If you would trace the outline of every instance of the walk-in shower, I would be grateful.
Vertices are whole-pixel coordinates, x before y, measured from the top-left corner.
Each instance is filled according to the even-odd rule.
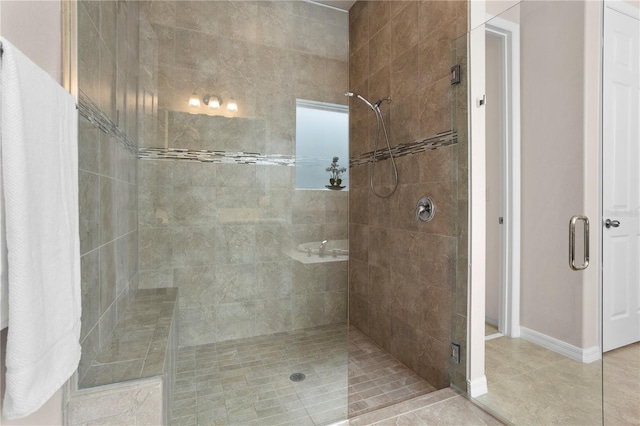
[[[71,392],[80,408],[66,411],[92,417],[75,423],[132,423],[159,409],[147,394],[173,401],[171,415],[153,424],[332,424],[451,385],[476,397],[476,401],[517,423],[601,424],[603,406],[608,423],[633,423],[603,397],[612,392],[605,379],[615,367],[618,407],[636,407],[637,383],[624,382],[640,358],[633,352],[618,352],[620,365],[599,360],[598,286],[609,287],[596,268],[581,273],[569,271],[566,260],[567,215],[580,214],[586,205],[598,224],[599,212],[598,153],[615,153],[594,141],[600,137],[597,95],[624,94],[611,99],[629,100],[619,86],[614,90],[599,58],[601,34],[592,25],[614,28],[621,49],[603,49],[621,57],[608,65],[637,64],[637,26],[624,36],[623,26],[600,19],[600,2],[522,2],[513,15],[489,10],[498,3],[458,1],[356,1],[348,13],[307,1],[62,1],[77,10],[77,49],[79,100],[106,121],[104,126],[79,118],[79,187],[82,288],[82,360],[77,373],[79,393]],[[482,271],[491,264],[482,235],[500,235],[510,229],[521,229],[521,258],[508,273],[521,278],[519,299],[508,303],[520,310],[520,339],[536,340],[505,345],[508,335],[485,342],[481,326],[486,316],[475,296],[490,300],[475,284],[488,280]],[[515,154],[511,144],[503,155],[485,155],[479,138],[469,145],[469,125],[493,112],[504,120],[514,118],[518,108],[526,120],[497,128],[497,135],[520,134],[522,153],[512,158],[522,170],[522,180],[507,179],[521,190],[521,226],[513,216],[485,215],[501,232],[485,232],[485,223],[469,226],[468,213],[484,222],[483,203],[498,200],[481,174],[487,164]],[[322,174],[333,156],[350,165],[343,188],[327,188],[327,174],[317,179],[317,188],[295,186],[302,155],[297,158],[297,105],[341,114],[348,127],[348,153],[330,152],[318,162]],[[121,400],[99,398],[91,408],[84,402],[100,379],[132,389],[129,376],[167,365],[178,374],[161,374]],[[474,45],[488,36],[502,40],[493,50],[495,71],[483,74],[505,78],[487,105],[469,70],[483,70],[476,58],[488,50]],[[620,20],[637,25],[637,7],[614,1],[604,3]],[[416,201],[428,195],[439,211],[429,222],[416,220]],[[236,99],[237,111],[216,107],[211,94]],[[621,107],[603,107],[618,120],[638,118]],[[468,23],[468,18],[486,14],[497,16],[485,25]],[[162,336],[168,347],[181,346],[178,356],[157,343]],[[540,347],[544,344],[564,350],[566,357]],[[517,102],[506,98],[514,94],[512,85],[522,88]],[[611,264],[605,249],[593,258]],[[540,215],[539,200],[554,208]],[[614,237],[612,228],[590,236]],[[628,229],[629,217],[623,216],[619,230]],[[619,154],[620,161],[638,157]],[[488,382],[489,394],[479,395]]]
[[[347,91],[343,94],[348,97],[356,98],[364,103],[374,112],[376,119],[375,144],[370,168],[369,181],[370,189],[373,194],[380,198],[390,198],[395,192],[398,186],[398,171],[390,144],[389,138],[382,113],[379,106],[384,102],[391,103],[391,97],[381,98],[373,104],[361,95],[359,94]],[[389,157],[391,162],[394,179],[393,188],[386,194],[381,194],[376,191],[374,182],[375,172],[375,168],[381,129],[382,129],[385,139]]]
[[[448,74],[449,56],[442,55],[427,68],[415,63],[418,50],[433,49],[427,39],[441,39],[444,31],[428,21],[455,21],[454,28],[462,28],[467,5],[461,1],[442,11],[435,2],[357,2],[349,13],[303,1],[155,1],[78,2],[79,89],[137,144],[131,161],[111,139],[88,125],[81,129],[82,258],[87,290],[83,295],[83,361],[78,383],[87,383],[87,369],[118,373],[125,363],[99,355],[109,344],[120,318],[141,290],[175,293],[179,345],[171,419],[174,424],[329,424],[449,386],[447,363],[457,237],[451,220],[455,211],[457,140],[450,121],[449,86],[442,84]],[[345,188],[327,188],[328,174],[317,178],[317,187],[297,185],[297,173],[306,164],[299,148],[297,105],[340,114],[349,133],[348,152],[329,152],[317,161],[322,169],[336,156],[350,165]],[[415,221],[415,201],[427,193],[438,205],[438,215],[429,223]],[[203,101],[214,93],[237,101],[235,112]],[[394,48],[371,61],[368,55],[378,42]],[[365,30],[376,15],[380,37]],[[129,343],[144,352],[144,342],[134,340]],[[416,24],[419,14],[426,18],[421,31]],[[360,100],[349,110],[349,96]],[[125,364],[135,370],[141,359]],[[151,339],[153,333],[132,330]],[[345,98],[341,88],[352,88]]]

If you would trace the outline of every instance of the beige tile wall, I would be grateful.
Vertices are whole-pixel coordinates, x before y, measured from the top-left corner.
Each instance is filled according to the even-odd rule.
[[[180,331],[181,347],[286,331],[337,322],[346,321],[347,262],[333,262],[318,264],[303,264],[289,257],[285,252],[304,242],[347,238],[347,192],[293,190],[293,168],[285,166],[221,164],[164,160],[141,160],[140,165],[139,219],[140,243],[140,288],[178,287],[180,300]]]
[[[84,118],[79,119],[79,186],[82,289],[82,358],[78,373],[81,377],[97,353],[109,340],[116,323],[137,291],[137,154],[96,128]],[[111,2],[81,1],[78,5],[78,63],[79,88],[135,142],[137,141],[138,35],[138,2]]]
[[[293,167],[246,164],[218,164],[181,161],[141,160],[140,165],[139,211],[141,288],[177,286],[180,290],[180,346],[203,344],[346,321],[347,277],[346,262],[305,265],[282,253],[303,242],[347,238],[347,192],[295,190]],[[343,104],[347,101],[341,93],[347,88],[348,16],[343,12],[299,1],[216,2],[156,1],[141,3],[142,13],[151,24],[140,33],[153,52],[141,55],[142,68],[151,74],[149,96],[153,102],[153,80],[157,79],[157,116],[145,117],[143,146],[253,152],[290,155],[295,153],[295,98]],[[186,102],[194,89],[200,96],[209,92],[221,95],[226,102],[231,95],[238,101],[239,113],[231,115],[223,108],[217,112],[190,108]]]
[[[457,247],[456,215],[457,211],[458,147],[454,145],[416,155],[409,155],[397,159],[400,186],[390,199],[379,199],[369,191],[369,165],[351,169],[350,226],[350,272],[349,310],[351,323],[437,388],[449,386],[448,366]],[[350,89],[373,101],[390,96],[392,104],[382,106],[392,146],[452,129],[449,74],[451,42],[466,31],[466,1],[359,1],[350,9]],[[375,117],[361,102],[352,99],[350,106],[350,157],[374,150]],[[427,223],[414,220],[417,200],[424,195],[432,197],[436,207],[435,219]],[[388,193],[393,182],[389,160],[376,164],[375,184],[379,192]]]
[[[342,104],[347,103],[343,93],[347,85],[348,38],[348,19],[346,13],[300,1],[157,1],[141,2],[143,14],[148,19],[156,40],[157,54],[141,55],[144,66],[156,73],[158,85],[158,119],[164,121],[166,111],[174,118],[181,119],[175,111],[252,119],[248,122],[224,124],[238,128],[247,123],[261,123],[257,142],[263,144],[264,153],[293,154],[295,147],[295,99],[300,98]],[[213,112],[203,104],[199,109],[188,106],[188,99],[194,91],[200,96],[211,93],[221,95],[225,103],[231,96],[237,101],[239,109],[235,114],[227,113],[224,104],[220,110]],[[155,138],[145,138],[145,146],[156,147],[165,145],[163,131]],[[202,116],[191,121],[182,119],[182,125],[175,130],[192,130],[193,121],[204,121]],[[189,142],[171,137],[169,147]],[[207,140],[201,149],[208,148],[213,141]],[[145,29],[145,38],[151,38],[149,29]],[[217,140],[222,146],[229,145],[223,140]],[[160,123],[159,129],[164,130],[164,123]]]

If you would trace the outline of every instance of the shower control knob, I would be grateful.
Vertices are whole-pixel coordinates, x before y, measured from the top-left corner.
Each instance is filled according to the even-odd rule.
[[[605,223],[605,227],[608,229],[612,227],[615,228],[619,227],[620,225],[620,221],[616,220],[606,219]]]
[[[432,200],[428,197],[421,197],[417,204],[416,211],[416,220],[426,222],[431,221],[435,213],[435,207]]]

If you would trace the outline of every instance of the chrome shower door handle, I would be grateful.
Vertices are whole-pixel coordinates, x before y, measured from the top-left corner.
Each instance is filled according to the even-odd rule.
[[[577,271],[586,269],[589,264],[589,221],[587,217],[582,215],[576,215],[571,218],[569,229],[569,265],[571,269]],[[584,263],[581,265],[576,265],[575,260],[575,253],[576,223],[581,219],[584,223],[584,244],[583,248],[584,252]]]

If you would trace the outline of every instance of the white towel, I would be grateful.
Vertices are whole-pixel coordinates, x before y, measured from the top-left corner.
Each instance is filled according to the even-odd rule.
[[[81,351],[79,343],[81,306],[78,209],[77,117],[74,99],[47,74],[7,41],[2,38],[2,139],[0,143],[8,256],[9,306],[9,326],[6,359],[6,390],[2,414],[7,418],[24,417],[37,410],[61,387],[77,368]]]

